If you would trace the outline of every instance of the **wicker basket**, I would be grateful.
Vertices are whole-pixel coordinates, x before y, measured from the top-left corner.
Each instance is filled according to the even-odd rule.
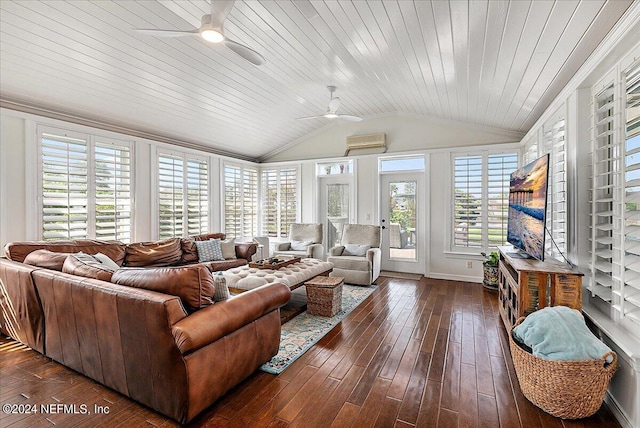
[[[307,313],[313,315],[318,315],[328,317],[332,317],[338,313],[342,308],[342,278],[335,278],[323,277],[319,279],[315,278],[305,284],[307,296]]]
[[[522,392],[529,401],[551,415],[565,419],[575,419],[587,417],[593,415],[601,406],[610,381],[617,368],[617,356],[615,352],[606,352],[600,360],[566,361],[548,360],[535,356],[524,349],[513,340],[513,328],[509,334],[510,348],[515,369]],[[610,355],[614,356],[612,363],[606,365],[605,360]],[[515,323],[514,328],[524,320],[524,316]]]

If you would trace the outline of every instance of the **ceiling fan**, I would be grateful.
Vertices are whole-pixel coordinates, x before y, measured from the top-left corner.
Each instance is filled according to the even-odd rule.
[[[264,64],[266,61],[262,55],[249,47],[229,39],[224,34],[223,25],[226,18],[233,7],[235,0],[211,0],[211,14],[201,16],[201,27],[190,30],[150,29],[136,28],[135,31],[153,36],[165,37],[199,36],[208,42],[216,44],[220,43],[251,63],[258,66]]]
[[[327,86],[331,96],[327,109],[326,113],[322,115],[298,118],[298,120],[305,120],[319,118],[336,119],[340,119],[350,121],[360,121],[363,119],[357,116],[337,114],[337,111],[340,105],[340,98],[334,97],[333,93],[338,89],[334,86]]]

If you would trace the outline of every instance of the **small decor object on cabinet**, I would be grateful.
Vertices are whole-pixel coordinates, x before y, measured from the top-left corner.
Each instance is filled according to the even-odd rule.
[[[483,286],[488,289],[493,290],[498,290],[498,283],[499,261],[499,255],[497,251],[493,251],[488,255],[482,251],[481,255],[485,257],[485,261],[483,263]]]

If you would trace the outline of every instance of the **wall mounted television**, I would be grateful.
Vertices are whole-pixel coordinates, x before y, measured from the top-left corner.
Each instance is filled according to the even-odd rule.
[[[545,228],[547,201],[549,154],[547,154],[513,172],[510,177],[507,241],[518,249],[524,251],[510,254],[510,256],[524,258],[532,257],[539,260],[544,260],[545,238]]]

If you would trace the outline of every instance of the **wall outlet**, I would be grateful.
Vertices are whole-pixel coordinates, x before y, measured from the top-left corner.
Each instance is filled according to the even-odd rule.
[[[472,266],[472,261],[467,261],[466,264],[466,268],[470,269],[474,266]]]

